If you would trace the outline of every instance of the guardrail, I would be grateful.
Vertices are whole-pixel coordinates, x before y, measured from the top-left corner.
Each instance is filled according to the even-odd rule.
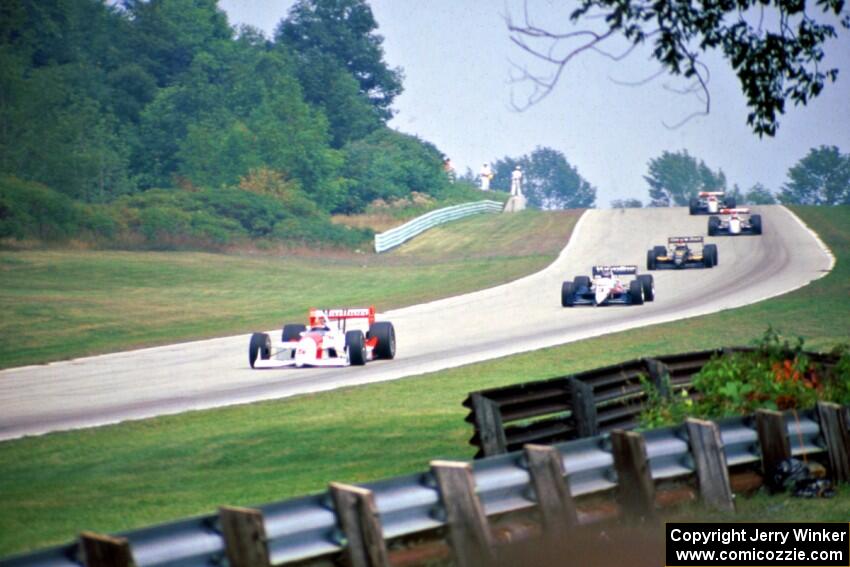
[[[470,410],[465,420],[475,427],[469,443],[477,448],[476,458],[501,454],[518,449],[528,443],[548,444],[596,435],[618,429],[633,429],[637,424],[637,416],[643,411],[647,397],[641,382],[641,376],[651,382],[661,395],[669,396],[674,391],[687,387],[692,379],[712,357],[737,352],[750,352],[756,349],[740,347],[726,348],[637,359],[606,367],[570,375],[469,393],[462,404]],[[828,367],[836,363],[835,357],[818,353],[806,353],[811,360]]]
[[[389,566],[387,541],[446,527],[454,562],[462,566],[480,563],[481,558],[491,557],[496,544],[489,520],[495,516],[538,507],[545,529],[571,527],[579,523],[574,498],[613,490],[622,513],[646,516],[654,514],[657,482],[673,479],[698,478],[699,491],[707,505],[733,510],[729,469],[760,462],[763,471],[771,471],[778,462],[791,456],[826,454],[833,479],[850,481],[850,412],[847,407],[822,402],[813,410],[783,413],[763,410],[754,415],[711,422],[690,419],[686,424],[639,433],[622,430],[550,446],[529,445],[519,451],[469,462],[433,461],[427,471],[357,486],[333,483],[325,493],[250,508],[222,508],[219,513],[110,536],[84,532],[76,542],[0,561],[6,567],[131,567],[252,566],[269,567],[343,552],[352,565]]]
[[[375,252],[381,253],[397,246],[431,228],[440,224],[468,216],[481,213],[497,213],[502,211],[504,205],[498,201],[485,200],[476,202],[452,206],[432,211],[416,218],[400,226],[376,235],[374,240]]]

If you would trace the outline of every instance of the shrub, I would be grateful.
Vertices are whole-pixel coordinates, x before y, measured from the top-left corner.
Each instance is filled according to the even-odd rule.
[[[815,362],[804,351],[804,340],[800,338],[791,342],[769,327],[752,352],[740,352],[725,356],[715,356],[694,377],[691,385],[693,398],[686,391],[684,396],[675,396],[671,399],[663,399],[646,383],[648,402],[639,419],[642,426],[650,427],[680,423],[684,417],[716,418],[751,413],[757,409],[789,410],[812,407],[819,399],[844,404],[850,403],[850,349],[845,346],[832,351],[839,359],[835,366],[829,369]]]

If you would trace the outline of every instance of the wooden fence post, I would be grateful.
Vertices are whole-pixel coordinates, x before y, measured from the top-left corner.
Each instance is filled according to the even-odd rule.
[[[389,561],[380,520],[372,491],[361,487],[332,482],[329,487],[335,505],[337,516],[348,541],[346,548],[347,563],[353,567],[389,567]]]
[[[135,565],[127,538],[105,535],[86,531],[79,535],[79,544],[83,552],[83,559],[85,567],[131,567]]]
[[[527,444],[524,449],[531,481],[547,535],[554,536],[578,525],[576,507],[567,482],[560,452],[555,447]]]
[[[225,543],[227,557],[231,567],[269,567],[270,565],[263,515],[259,510],[239,507],[220,507],[219,512],[219,518]]]
[[[599,434],[599,429],[598,419],[592,386],[578,379],[571,377],[568,381],[571,398],[571,409],[576,430],[577,437],[582,438],[591,437]]]
[[[655,488],[647,455],[645,441],[640,434],[632,431],[614,430],[611,434],[612,449],[615,468],[618,475],[618,501],[625,515],[634,519],[654,518],[655,514]]]
[[[440,492],[441,502],[446,511],[450,539],[455,563],[461,567],[480,566],[492,563],[494,556],[492,548],[493,540],[488,521],[481,503],[475,491],[475,484],[471,466],[467,463],[435,460],[431,462],[431,468],[436,477]]]
[[[792,456],[784,415],[780,412],[771,410],[759,409],[756,413],[756,423],[762,458],[762,467],[767,485],[772,486],[772,476],[779,463]]]
[[[830,473],[833,480],[837,482],[850,482],[850,413],[847,408],[834,403],[826,402],[818,402],[817,409],[821,431],[827,445],[830,467]]]
[[[669,399],[672,395],[669,378],[669,369],[666,364],[656,359],[648,358],[644,360],[650,380],[656,389],[658,393],[662,398]]]
[[[724,511],[735,511],[734,502],[727,463],[720,434],[719,428],[714,422],[689,418],[686,421],[689,437],[690,449],[696,465],[700,492],[703,502],[710,507]]]
[[[507,453],[507,443],[498,403],[475,391],[470,396],[474,416],[475,426],[479,435],[482,451],[485,457]]]

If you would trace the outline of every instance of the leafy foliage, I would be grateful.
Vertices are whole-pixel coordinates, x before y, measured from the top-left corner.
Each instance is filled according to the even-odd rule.
[[[54,231],[26,230],[36,203],[58,203],[55,191],[71,199],[62,205],[68,210],[93,211],[123,247],[126,237],[176,246],[226,242],[241,238],[344,242],[363,239],[331,226],[327,214],[332,211],[360,211],[376,198],[402,198],[416,191],[437,196],[447,184],[434,146],[385,128],[393,98],[401,92],[401,71],[387,68],[372,12],[364,0],[300,0],[279,27],[276,43],[252,28],[232,29],[215,0],[124,0],[120,3],[93,0],[8,0],[0,11],[0,173],[15,178],[18,187],[38,187],[33,194],[5,211],[4,233],[53,239],[85,236],[86,222],[65,222],[47,206],[45,216],[57,223]],[[236,199],[231,206],[245,206],[260,225],[248,226],[212,204],[225,198]],[[266,214],[255,209],[258,202],[271,207]]]
[[[391,200],[406,196],[412,191],[435,195],[444,190],[450,184],[442,169],[442,154],[432,145],[424,142],[413,136],[402,134],[387,128],[383,128],[362,139],[347,145],[343,150],[345,156],[344,177],[350,180],[343,202],[335,210],[344,213],[361,212],[366,204],[376,199]]]
[[[491,187],[507,192],[510,188],[512,171],[518,165],[522,168],[523,174],[522,182],[523,190],[530,206],[543,209],[591,208],[595,205],[596,189],[580,175],[575,167],[570,165],[563,153],[548,147],[538,147],[529,155],[517,159],[506,157],[493,163],[494,176]]]
[[[836,146],[822,146],[818,148],[812,148],[804,158],[789,170],[788,174],[789,180],[783,188],[778,199],[785,204],[830,205],[850,204],[850,154],[842,154]]]
[[[402,91],[402,74],[400,69],[389,69],[383,60],[382,37],[375,33],[377,26],[370,7],[364,0],[298,0],[290,10],[288,18],[281,23],[276,32],[276,39],[308,59],[315,59],[319,53],[329,56],[347,69],[351,76],[357,79],[360,91],[379,112],[382,118],[389,119],[392,114],[389,108],[393,101]]]
[[[532,99],[537,101],[553,89],[567,63],[582,52],[595,51],[615,57],[610,41],[625,40],[633,49],[646,43],[651,43],[651,56],[669,74],[683,77],[691,83],[686,92],[700,94],[706,113],[710,110],[709,72],[701,58],[708,51],[719,51],[736,74],[750,110],[746,120],[756,134],[773,136],[778,128],[778,116],[784,113],[787,101],[803,105],[821,93],[827,83],[836,81],[838,72],[836,68],[821,69],[826,42],[838,36],[837,24],[850,29],[850,15],[843,11],[844,0],[755,0],[678,2],[672,1],[643,2],[636,0],[583,0],[569,17],[574,24],[582,24],[581,28],[567,31],[549,32],[531,23],[527,12],[524,26],[509,23],[514,41],[527,52],[558,69],[550,77],[530,77],[542,92]],[[566,50],[553,44],[563,42],[577,42]],[[542,39],[544,46],[535,45]]]
[[[742,204],[761,205],[767,205],[776,204],[776,198],[772,192],[763,185],[759,183],[757,183],[742,195],[738,202]]]
[[[669,399],[663,399],[649,384],[647,410],[641,415],[641,424],[647,426],[668,425],[681,422],[684,417],[718,418],[751,413],[757,409],[787,410],[809,408],[819,400],[833,401],[842,404],[850,404],[850,348],[844,345],[833,350],[839,362],[831,369],[826,368],[811,359],[804,351],[804,340],[800,338],[791,342],[769,327],[757,344],[755,351],[734,353],[727,356],[718,356],[709,361],[693,379],[690,393],[686,391]]]
[[[649,172],[644,178],[649,185],[650,206],[685,206],[689,204],[689,199],[700,191],[716,190],[726,190],[726,179],[724,173],[720,170],[713,172],[702,160],[698,161],[685,150],[673,153],[665,151],[661,157],[652,159],[649,163]]]

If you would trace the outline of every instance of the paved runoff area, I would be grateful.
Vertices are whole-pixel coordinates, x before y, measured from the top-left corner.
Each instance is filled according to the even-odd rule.
[[[0,440],[167,414],[279,398],[361,384],[402,378],[620,331],[739,307],[794,290],[828,273],[834,259],[809,229],[783,206],[754,207],[763,217],[764,235],[705,237],[718,245],[719,265],[709,270],[655,271],[656,301],[639,306],[560,307],[561,281],[590,273],[593,264],[636,264],[644,272],[647,248],[666,243],[669,236],[706,235],[707,215],[690,216],[686,208],[588,210],[580,219],[568,244],[554,263],[542,271],[499,287],[383,313],[377,319],[393,321],[397,337],[397,359],[372,362],[361,368],[251,370],[247,362],[248,334],[0,371]],[[381,297],[372,300],[380,310]]]

